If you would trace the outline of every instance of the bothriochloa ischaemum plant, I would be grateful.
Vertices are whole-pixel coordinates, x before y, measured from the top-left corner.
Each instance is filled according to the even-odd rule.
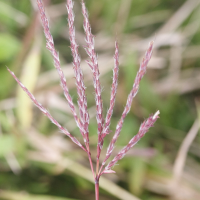
[[[115,132],[111,141],[107,149],[106,155],[102,163],[99,162],[100,155],[103,147],[104,139],[110,132],[110,124],[116,97],[119,66],[119,54],[118,43],[115,41],[114,65],[113,74],[113,80],[111,89],[110,102],[109,108],[105,117],[103,114],[103,104],[101,96],[101,86],[99,78],[100,77],[97,55],[94,46],[94,37],[91,32],[91,27],[88,18],[88,14],[83,0],[81,1],[82,7],[82,12],[84,20],[83,25],[85,33],[85,37],[86,45],[85,50],[90,58],[86,61],[91,70],[93,77],[93,82],[95,93],[96,110],[97,130],[98,138],[97,143],[96,170],[94,167],[95,162],[93,161],[91,157],[88,128],[90,120],[87,107],[86,88],[83,81],[83,74],[80,65],[80,57],[78,51],[78,45],[75,38],[74,18],[73,9],[73,4],[72,0],[67,0],[67,4],[66,6],[68,14],[69,37],[71,46],[70,45],[73,58],[73,66],[76,83],[78,99],[79,116],[76,112],[74,104],[68,90],[65,77],[61,68],[58,54],[54,46],[54,41],[49,29],[49,24],[42,1],[43,0],[37,0],[37,3],[46,39],[46,46],[52,55],[54,61],[54,65],[59,75],[64,95],[69,105],[77,126],[78,127],[83,138],[84,144],[82,144],[65,128],[58,123],[51,115],[36,99],[22,83],[18,79],[12,71],[8,70],[20,86],[26,93],[37,107],[66,135],[77,145],[84,151],[87,153],[92,173],[94,178],[95,188],[95,196],[96,200],[99,200],[99,180],[102,174],[116,173],[112,169],[116,163],[124,157],[129,150],[131,148],[137,143],[154,124],[159,117],[159,111],[152,115],[142,123],[137,134],[133,137],[125,147],[119,151],[117,155],[107,164],[107,161],[110,157],[113,151],[116,142],[120,134],[124,120],[130,110],[133,99],[136,95],[139,88],[139,84],[147,69],[147,65],[151,57],[153,48],[153,42],[150,42],[149,46],[141,63],[131,90],[128,96],[121,118],[117,124]]]

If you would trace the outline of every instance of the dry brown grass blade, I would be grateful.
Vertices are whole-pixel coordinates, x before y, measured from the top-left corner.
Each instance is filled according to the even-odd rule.
[[[173,174],[174,184],[177,188],[180,183],[181,179],[181,178],[184,168],[187,156],[188,151],[192,143],[198,132],[199,128],[199,121],[196,119],[190,130],[184,139],[180,147],[176,158],[175,161],[173,169]],[[173,192],[176,194],[176,191]]]
[[[7,15],[7,17],[11,18],[13,20],[19,24],[19,25],[24,27],[25,26],[27,25],[28,21],[28,17],[25,13],[20,11],[9,5],[9,2],[8,4],[1,1],[0,4],[0,12]]]
[[[172,86],[171,81],[171,77],[168,77],[165,79],[155,83],[154,86],[154,91],[159,94],[164,95],[165,95],[171,92],[172,91],[174,91],[179,94],[185,94],[192,91],[197,90],[200,88],[200,72],[196,71],[196,73],[192,73],[192,76],[188,78],[184,78],[186,79],[176,81]],[[183,73],[182,71],[181,74]]]
[[[156,175],[153,173],[146,177],[145,188],[150,191],[157,194],[166,196],[166,199],[173,200],[198,200],[200,199],[200,195],[198,190],[196,188],[192,188],[190,184],[187,182],[182,181],[179,187],[180,188],[175,188],[173,183],[173,179],[169,177],[164,176]],[[176,196],[173,194],[176,193]]]
[[[9,153],[8,151],[8,153],[4,155],[6,162],[7,160],[8,165],[13,173],[16,175],[18,175],[20,173],[21,169],[21,167],[15,155],[11,150]],[[8,119],[8,120],[13,127],[14,123],[14,114],[11,110],[7,110],[6,112],[6,116]],[[1,123],[0,121],[0,140],[4,135],[4,134],[2,130]]]
[[[115,30],[114,28],[115,33],[113,34],[117,33],[118,37],[118,40],[123,31],[127,21],[127,19],[129,15],[131,7],[132,0],[125,0],[127,1],[121,0],[120,4],[119,9],[117,20],[115,26]]]
[[[40,69],[41,55],[41,40],[42,42],[41,36],[41,32],[37,30],[37,34],[35,34],[34,42],[22,65],[22,68],[20,76],[21,81],[29,88],[29,91],[33,93],[37,80]],[[17,99],[17,106],[16,111],[19,122],[24,129],[25,130],[27,130],[31,125],[33,119],[33,115],[32,110],[33,105],[32,103],[24,92],[25,91],[21,90],[20,86],[18,86],[16,101]]]
[[[160,29],[157,33],[158,35],[161,34],[170,32],[174,32],[184,21],[200,3],[200,1],[198,0],[187,0],[174,14]]]

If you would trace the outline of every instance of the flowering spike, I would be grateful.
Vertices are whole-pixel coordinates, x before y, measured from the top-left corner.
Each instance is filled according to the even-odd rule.
[[[126,105],[122,114],[121,118],[118,123],[116,127],[116,130],[112,140],[111,141],[109,145],[107,150],[106,157],[103,163],[105,164],[105,162],[110,156],[114,148],[114,145],[118,138],[122,128],[125,117],[126,117],[130,110],[133,99],[136,95],[139,89],[139,84],[146,71],[147,67],[147,65],[151,57],[153,49],[153,41],[151,41],[148,49],[146,52],[145,56],[142,61],[140,65],[140,67],[135,79],[132,90],[131,91],[128,97]]]
[[[84,1],[82,0],[82,11],[84,19],[84,23],[83,25],[86,36],[85,40],[86,40],[87,45],[86,47],[86,51],[90,59],[90,62],[87,61],[88,64],[92,70],[93,74],[93,78],[95,93],[96,108],[97,112],[97,118],[98,130],[99,140],[102,131],[103,125],[103,106],[101,98],[101,88],[99,78],[100,75],[99,70],[98,64],[97,57],[94,47],[94,37],[91,32],[91,27],[89,22],[88,17],[87,9],[86,9]]]
[[[81,129],[82,125],[81,125],[77,115],[75,109],[72,99],[70,95],[66,84],[66,80],[64,76],[64,74],[60,66],[60,63],[58,54],[55,49],[54,44],[53,38],[50,32],[49,27],[49,23],[45,13],[44,7],[41,0],[37,0],[37,2],[41,18],[42,24],[43,26],[46,39],[46,44],[47,48],[51,53],[54,61],[54,65],[59,75],[61,83],[61,85],[63,89],[65,98],[66,98],[70,107],[71,111],[73,115],[77,125],[79,128],[82,135],[83,135],[83,133]]]
[[[130,149],[131,148],[142,138],[149,129],[149,128],[153,126],[156,121],[159,117],[160,112],[158,111],[153,115],[152,115],[146,120],[141,124],[139,131],[129,142],[123,149],[119,151],[119,152],[109,164],[105,167],[105,171],[107,171],[111,170],[112,167],[120,160],[121,160]],[[104,172],[104,171],[102,172],[103,174]]]
[[[97,148],[97,154],[96,161],[97,159],[96,170],[96,175],[98,174],[99,170],[99,159],[102,146],[102,133],[104,120],[103,117],[103,105],[101,95],[101,87],[99,77],[100,76],[98,64],[97,57],[94,47],[94,37],[91,32],[91,27],[89,22],[88,15],[85,5],[84,1],[82,0],[82,11],[84,19],[84,21],[83,25],[86,36],[86,40],[85,38],[87,44],[86,48],[87,50],[86,51],[89,57],[91,62],[89,63],[87,62],[92,71],[93,75],[93,81],[95,92],[96,112],[96,117],[98,130],[97,131],[98,135]]]
[[[112,153],[116,142],[120,134],[125,118],[130,110],[133,99],[136,95],[139,89],[139,84],[146,71],[148,63],[151,57],[153,49],[153,41],[151,42],[147,51],[146,52],[144,57],[141,62],[140,67],[135,79],[132,89],[129,93],[125,107],[121,117],[116,127],[115,133],[107,149],[106,157],[105,158],[100,169],[99,168],[99,160],[101,151],[103,146],[104,138],[111,131],[109,130],[115,102],[117,88],[117,84],[119,68],[119,50],[117,42],[115,42],[114,67],[113,72],[113,80],[111,90],[110,105],[105,118],[105,124],[103,117],[103,104],[101,96],[101,87],[99,78],[100,76],[97,55],[94,48],[94,37],[91,32],[91,27],[89,23],[88,16],[84,1],[82,0],[82,11],[84,19],[83,25],[86,36],[85,38],[86,44],[85,50],[89,57],[86,61],[92,71],[93,77],[93,82],[95,91],[96,113],[98,139],[97,144],[96,174],[95,175],[89,144],[89,135],[88,131],[89,121],[89,115],[87,109],[87,100],[85,90],[86,88],[83,81],[83,73],[80,67],[81,60],[78,51],[78,45],[75,39],[74,17],[73,10],[73,4],[72,0],[67,0],[68,23],[69,27],[70,44],[70,48],[72,52],[74,72],[75,75],[78,99],[77,103],[79,108],[80,118],[77,116],[73,102],[68,90],[65,77],[60,65],[59,56],[55,49],[53,38],[49,29],[49,23],[41,0],[37,0],[37,2],[46,39],[46,47],[52,55],[54,61],[54,65],[57,71],[61,81],[61,85],[63,89],[65,98],[67,99],[68,103],[75,120],[77,127],[80,129],[86,148],[74,137],[53,118],[50,114],[36,99],[28,90],[17,78],[14,73],[7,69],[20,86],[27,94],[36,106],[65,134],[76,144],[80,147],[87,153],[94,179],[95,185],[96,200],[99,199],[99,179],[102,174],[114,173],[116,172],[110,169],[121,159],[125,156],[125,155],[145,134],[154,124],[159,117],[159,110],[142,123],[138,132],[123,149],[122,148],[110,163],[104,168],[106,162]]]
[[[105,123],[102,133],[102,137],[105,137],[107,133],[108,134],[109,134],[109,130],[111,119],[113,112],[117,90],[118,82],[117,84],[118,79],[119,67],[119,51],[118,44],[119,43],[115,42],[115,49],[114,62],[115,66],[113,70],[113,81],[111,90],[110,105],[109,109],[108,109],[105,121]]]
[[[30,91],[21,83],[12,71],[9,71],[11,70],[7,68],[7,69],[9,72],[13,77],[19,85],[26,93],[33,102],[43,113],[45,115],[51,120],[51,122],[55,124],[61,131],[62,132],[70,138],[71,140],[85,151],[86,151],[86,150],[77,139],[70,134],[67,129],[63,128],[51,115],[36,99]]]
[[[81,61],[78,51],[78,46],[75,39],[74,17],[73,10],[73,5],[72,0],[67,0],[67,5],[66,5],[68,13],[68,17],[69,33],[70,38],[71,48],[73,59],[73,63],[75,76],[76,80],[77,92],[79,99],[78,98],[78,103],[80,115],[81,123],[83,130],[83,136],[85,139],[87,143],[86,146],[89,145],[88,124],[89,126],[89,115],[87,109],[87,100],[85,92],[85,88],[86,88],[83,81],[83,75],[82,71],[80,67],[80,59]]]

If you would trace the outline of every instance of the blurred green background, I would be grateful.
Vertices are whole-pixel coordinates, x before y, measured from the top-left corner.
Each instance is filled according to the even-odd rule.
[[[115,148],[114,155],[136,134],[143,120],[159,109],[161,113],[160,118],[141,141],[114,168],[116,174],[104,175],[100,181],[100,200],[107,200],[121,199],[128,200],[134,199],[153,200],[200,200],[200,135],[198,135],[200,106],[200,31],[199,27],[200,7],[200,0],[194,0],[87,0],[86,3],[95,40],[95,45],[98,57],[101,76],[102,94],[105,115],[109,105],[110,91],[112,80],[114,45],[115,39],[119,41],[120,63],[120,71],[117,97],[111,127],[112,132],[106,138],[101,159],[103,159],[108,145],[125,105],[128,94],[131,89],[140,62],[151,40],[155,40],[155,48],[146,74],[141,83],[139,92],[133,102],[131,110],[126,119],[120,136]],[[36,0],[0,0],[0,199],[7,200],[64,200],[75,199],[90,200],[94,199],[94,187],[86,153],[76,146],[66,137],[37,109],[19,87],[7,70],[6,66],[10,68],[22,82],[50,112],[56,120],[69,130],[79,141],[83,142],[66,102],[60,86],[59,79],[50,54],[45,47],[45,39],[37,11]],[[72,58],[69,46],[66,4],[65,0],[46,0],[45,5],[56,48],[59,52],[62,68],[65,74],[70,92],[76,105],[77,96],[72,65]],[[82,61],[90,117],[90,143],[93,161],[95,162],[96,153],[97,129],[95,114],[95,106],[91,72],[85,61],[87,57],[83,47],[85,44],[80,0],[75,0],[74,9],[75,17],[76,37]]]

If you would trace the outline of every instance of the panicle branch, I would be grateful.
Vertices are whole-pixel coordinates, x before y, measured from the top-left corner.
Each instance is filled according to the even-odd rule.
[[[33,102],[43,113],[45,115],[50,119],[52,123],[56,125],[61,131],[62,132],[70,138],[71,140],[85,151],[87,152],[86,150],[78,140],[69,133],[67,129],[63,128],[51,115],[36,99],[30,91],[29,93],[29,91],[17,78],[14,73],[7,68],[9,72],[17,82],[19,85],[26,93]]]
[[[146,52],[145,56],[142,61],[140,65],[140,67],[135,79],[132,90],[131,91],[127,99],[127,102],[121,117],[116,127],[116,130],[114,135],[107,149],[106,157],[102,165],[105,165],[106,160],[109,158],[114,148],[114,145],[118,138],[122,128],[125,117],[126,117],[130,110],[133,99],[136,95],[139,89],[139,84],[142,78],[146,72],[147,66],[148,63],[151,57],[153,49],[153,42],[154,41],[150,42],[148,50]]]
[[[111,173],[113,173],[111,169],[119,160],[121,160],[130,149],[131,148],[142,138],[149,129],[149,128],[153,126],[156,121],[159,117],[160,112],[158,111],[153,115],[152,115],[146,120],[141,124],[139,131],[129,142],[123,149],[119,151],[119,152],[109,164],[105,167],[105,172],[111,170]],[[104,171],[102,172],[103,174],[104,172]]]
[[[86,39],[87,46],[85,49],[90,59],[90,61],[87,61],[88,64],[92,71],[93,75],[93,80],[95,92],[95,97],[97,114],[96,115],[98,127],[98,131],[99,139],[101,134],[103,125],[103,106],[101,96],[101,87],[99,79],[99,75],[100,76],[98,64],[97,57],[94,47],[94,37],[91,32],[91,27],[89,22],[88,15],[85,5],[84,1],[82,0],[82,11],[84,19],[84,21],[83,25],[86,36],[85,41]],[[98,138],[98,142],[99,144],[99,140]]]
[[[43,26],[46,39],[46,45],[47,49],[51,52],[54,62],[54,65],[57,71],[60,78],[62,88],[63,88],[65,98],[66,98],[70,107],[71,111],[73,115],[77,125],[79,128],[82,135],[84,135],[84,131],[79,119],[76,113],[74,105],[72,99],[70,95],[66,84],[66,80],[63,72],[60,66],[60,63],[58,54],[55,49],[54,44],[53,38],[50,32],[49,27],[49,23],[47,18],[45,12],[43,4],[41,0],[37,0],[37,2],[40,14],[41,15],[41,19]]]
[[[114,61],[113,78],[112,86],[111,90],[110,105],[109,109],[108,109],[106,117],[105,122],[102,133],[102,138],[103,138],[107,135],[105,134],[109,134],[109,130],[111,119],[113,112],[115,101],[117,91],[118,81],[119,65],[119,49],[118,44],[119,43],[115,42],[115,50]]]
[[[113,80],[111,90],[110,105],[106,116],[104,125],[102,133],[100,138],[99,145],[99,155],[101,152],[101,150],[103,146],[104,141],[104,137],[108,134],[109,134],[110,130],[109,130],[111,119],[113,112],[115,101],[117,90],[118,82],[119,65],[119,49],[117,41],[116,40],[115,44],[114,65],[113,74]]]
[[[83,80],[83,75],[82,71],[80,67],[80,62],[81,60],[78,51],[78,46],[75,39],[74,17],[73,8],[73,4],[72,0],[67,0],[67,6],[68,16],[69,34],[70,38],[71,48],[73,59],[73,66],[76,80],[77,92],[79,98],[78,101],[79,110],[80,114],[81,124],[83,127],[84,135],[84,142],[88,144],[85,145],[88,145],[89,143],[88,126],[89,124],[89,115],[87,109],[87,100],[85,92],[86,87],[85,86]]]

